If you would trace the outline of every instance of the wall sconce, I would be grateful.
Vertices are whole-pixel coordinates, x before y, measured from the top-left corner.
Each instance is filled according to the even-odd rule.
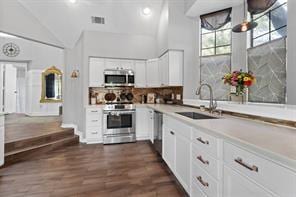
[[[73,70],[71,74],[71,78],[73,78],[74,79],[79,77],[79,70]]]

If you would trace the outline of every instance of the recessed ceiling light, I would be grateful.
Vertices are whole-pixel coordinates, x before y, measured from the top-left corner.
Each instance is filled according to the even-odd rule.
[[[150,16],[152,12],[150,8],[149,7],[145,7],[142,11],[145,16]]]
[[[69,2],[75,4],[77,1],[78,0],[69,0]]]

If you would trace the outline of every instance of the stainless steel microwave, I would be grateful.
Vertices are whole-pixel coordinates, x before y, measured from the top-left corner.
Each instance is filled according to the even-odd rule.
[[[127,70],[121,69],[123,70],[117,69],[108,69],[104,70],[104,83],[105,87],[119,87],[130,86],[134,86],[135,80],[134,71],[132,70]]]

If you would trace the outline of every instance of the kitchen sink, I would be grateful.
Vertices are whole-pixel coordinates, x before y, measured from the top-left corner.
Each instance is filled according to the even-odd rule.
[[[176,112],[177,114],[193,119],[197,120],[200,119],[219,119],[216,117],[208,116],[206,115],[194,112]]]

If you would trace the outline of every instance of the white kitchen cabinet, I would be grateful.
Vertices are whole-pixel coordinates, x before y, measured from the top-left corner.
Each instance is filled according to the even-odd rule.
[[[163,158],[173,173],[174,171],[175,173],[175,162],[176,156],[175,158],[176,152],[176,139],[175,132],[173,131],[165,125],[163,125],[163,150],[162,154]]]
[[[134,69],[135,73],[135,87],[146,87],[146,61],[135,61]]]
[[[183,51],[177,50],[170,50],[167,52],[159,58],[159,64],[160,82],[161,86],[183,86],[183,59],[183,55],[184,55]]]
[[[89,63],[89,87],[103,87],[104,85],[104,74],[103,74],[105,67],[105,59],[101,58],[90,58]]]
[[[4,137],[4,116],[1,116],[0,114],[0,165],[1,167],[4,163],[4,146],[5,142]]]
[[[134,70],[134,61],[132,60],[120,60],[119,67],[120,65],[120,69],[129,69]]]
[[[161,83],[160,82],[160,77],[158,59],[150,59],[152,60],[147,60],[146,67],[146,74],[147,86],[150,87],[160,87]]]
[[[119,59],[105,59],[105,68],[108,69],[120,69],[121,67],[121,60]]]
[[[272,197],[272,195],[256,184],[252,182],[238,173],[226,166],[224,166],[224,181],[223,196],[226,197]]]
[[[90,144],[93,143],[102,143],[103,139],[103,131],[102,133],[103,126],[103,116],[102,109],[100,108],[87,108],[86,111],[86,142]]]
[[[137,140],[146,140],[150,139],[149,130],[150,127],[152,127],[148,125],[151,124],[150,117],[151,119],[150,113],[148,108],[142,107],[137,107],[136,110],[136,136]]]
[[[190,140],[183,136],[178,133],[178,131],[176,131],[176,162],[175,167],[176,175],[179,180],[179,181],[187,192],[189,192],[190,184]]]
[[[165,53],[164,55],[159,58],[159,68],[160,76],[161,86],[168,86],[169,84],[169,53]]]
[[[148,115],[149,113],[148,117],[149,116],[148,120],[148,124],[149,138],[152,143],[154,143],[154,110],[150,109],[148,109]]]

